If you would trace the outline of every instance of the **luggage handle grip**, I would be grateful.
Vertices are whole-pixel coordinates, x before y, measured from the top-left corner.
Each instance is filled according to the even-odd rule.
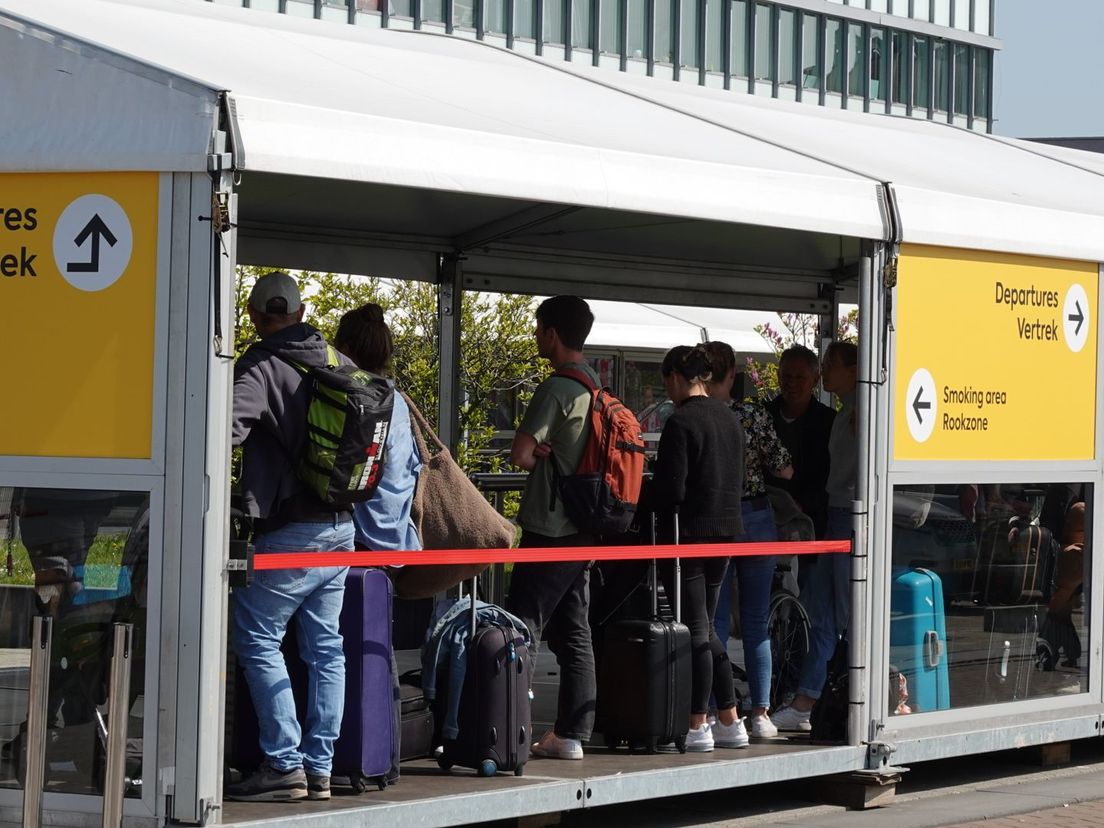
[[[471,635],[472,640],[474,641],[477,629],[477,613],[476,600],[478,584],[478,574],[471,578],[470,603]],[[463,582],[458,585],[459,599],[463,599]]]
[[[929,668],[934,668],[938,666],[941,660],[943,653],[943,644],[935,630],[930,630],[925,632],[925,643],[924,650],[926,666]]]
[[[673,607],[676,624],[681,622],[681,569],[680,560],[677,556],[674,560],[674,586]],[[653,557],[650,566],[652,589],[652,617],[657,620],[659,616],[658,603],[658,585],[657,560]],[[656,515],[654,511],[651,513],[650,526],[651,541],[653,546],[657,543]],[[674,545],[679,545],[679,531],[678,510],[677,505],[674,510],[673,522],[674,532]]]

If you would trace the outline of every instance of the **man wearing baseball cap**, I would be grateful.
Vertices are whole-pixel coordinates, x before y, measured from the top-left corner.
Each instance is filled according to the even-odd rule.
[[[333,751],[343,715],[345,668],[338,623],[344,592],[346,566],[257,572],[248,588],[235,589],[231,639],[257,712],[264,763],[252,776],[225,789],[227,799],[258,801],[329,798]],[[275,271],[258,278],[250,295],[248,313],[260,337],[241,357],[235,365],[232,443],[242,447],[241,486],[245,513],[254,518],[256,552],[353,550],[354,528],[351,514],[326,505],[299,480],[294,467],[305,443],[309,390],[296,364],[307,368],[327,365],[328,345],[318,330],[302,321],[305,311],[296,281],[285,272]],[[300,650],[313,656],[307,662],[311,704],[304,734],[299,722],[281,645],[291,616],[296,616]]]

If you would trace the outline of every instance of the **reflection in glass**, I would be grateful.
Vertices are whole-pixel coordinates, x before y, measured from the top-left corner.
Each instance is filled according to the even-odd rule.
[[[949,111],[950,97],[950,70],[951,50],[948,42],[937,39],[934,43],[934,54],[933,58],[934,70],[933,94],[936,109],[944,112]]]
[[[779,9],[779,84],[792,86],[796,85],[797,71],[796,48],[796,12],[790,9]]]
[[[699,11],[702,0],[684,0],[681,4],[681,12],[680,37],[681,43],[680,62],[683,67],[690,68],[695,68],[699,67],[698,40]]]
[[[591,15],[590,0],[568,0],[572,5],[572,25],[571,42],[573,47],[580,48],[591,48]]]
[[[550,44],[564,44],[564,4],[567,0],[545,0],[543,16],[544,40]]]
[[[445,5],[444,0],[429,0],[422,3],[422,19],[426,21],[443,23],[445,20]],[[470,13],[470,4],[471,0],[469,0],[469,15]],[[457,14],[460,13],[458,9]]]
[[[640,423],[646,444],[652,452],[658,444],[659,434],[666,420],[674,409],[673,405],[667,398],[660,370],[661,364],[653,361],[625,359],[625,394],[623,399],[627,407],[633,411]]]
[[[724,12],[724,4],[730,0],[705,0],[706,6],[706,23],[705,42],[706,46],[705,67],[708,71],[719,72],[723,70],[722,59],[723,52]]]
[[[930,102],[930,57],[929,53],[930,43],[927,38],[913,36],[914,63],[913,68],[913,104],[915,108],[928,109]]]
[[[514,15],[514,33],[515,37],[530,39],[535,39],[535,0],[515,0]]]
[[[825,34],[827,46],[826,84],[827,92],[842,93],[844,81],[844,35],[842,21],[830,18],[826,21]]]
[[[730,24],[730,47],[731,51],[730,64],[730,71],[733,76],[748,77],[748,47],[747,4],[746,0],[733,0]]]
[[[848,37],[848,90],[850,95],[861,98],[865,96],[866,61],[865,30],[864,25],[848,21],[847,27]]]
[[[655,61],[669,64],[673,62],[674,43],[673,36],[674,28],[675,0],[655,0],[655,35],[656,39],[655,48]]]
[[[627,0],[628,28],[628,57],[642,59],[647,57],[647,11],[648,5],[647,0]]]
[[[388,3],[388,13],[392,16],[412,18],[412,0],[390,0]]]
[[[506,11],[508,0],[484,0],[484,18],[483,25],[486,32],[502,34],[506,34]]]
[[[148,494],[105,491],[0,488],[0,543],[6,565],[0,570],[0,632],[5,642],[0,652],[0,786],[18,788],[26,765],[25,740],[31,615],[44,613],[54,618],[47,710],[46,791],[101,795],[106,727],[108,681],[114,622],[135,624],[126,728],[129,745],[126,763],[129,796],[141,795],[145,632],[149,538]]]
[[[978,484],[905,485],[894,489],[890,639],[890,663],[904,677],[903,686],[891,682],[890,713],[898,715],[1084,692],[1088,686],[1083,656],[1089,645],[1086,622],[1089,603],[1086,572],[1091,557],[1085,506],[1092,496],[1090,484]]]
[[[599,4],[600,21],[599,48],[604,54],[620,54],[623,47],[620,22],[619,0],[596,0]]]
[[[880,28],[871,28],[870,37],[871,60],[870,67],[870,99],[884,101],[888,84],[884,82],[886,75],[886,67],[889,63],[888,44],[885,30]]]
[[[975,67],[975,116],[979,118],[990,119],[989,90],[989,83],[992,52],[982,49],[974,49]]]
[[[909,51],[908,36],[905,32],[894,31],[892,35],[892,83],[893,93],[892,98],[894,103],[907,103],[908,85]]]
[[[459,28],[474,29],[474,0],[454,0],[453,9],[453,18],[454,26]]]
[[[821,53],[819,37],[820,20],[817,16],[804,13],[802,23],[802,86],[806,89],[819,89],[822,72]]]
[[[955,89],[954,110],[956,114],[969,114],[970,69],[970,47],[963,44],[955,44]]]
[[[773,44],[771,34],[771,6],[760,3],[755,8],[755,73],[757,80],[772,81],[774,76],[774,63]]]

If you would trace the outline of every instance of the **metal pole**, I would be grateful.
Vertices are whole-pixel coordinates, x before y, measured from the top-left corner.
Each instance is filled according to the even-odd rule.
[[[49,616],[38,615],[33,618],[31,646],[26,739],[26,770],[24,779],[23,826],[40,826],[42,797],[45,777],[45,744],[53,618]]]
[[[460,440],[459,427],[459,411],[461,400],[460,373],[461,314],[463,286],[463,273],[459,257],[450,254],[442,262],[438,285],[439,377],[438,435],[455,457]]]
[[[108,730],[106,746],[106,762],[102,824],[103,828],[118,828],[122,825],[123,805],[126,785],[125,772],[125,763],[129,710],[129,697],[133,624],[113,624],[113,654],[111,663],[108,711]]]

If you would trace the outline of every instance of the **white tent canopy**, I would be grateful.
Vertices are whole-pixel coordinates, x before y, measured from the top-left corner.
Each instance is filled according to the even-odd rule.
[[[588,347],[613,347],[625,349],[668,349],[677,345],[690,345],[709,340],[718,340],[728,343],[738,354],[755,355],[773,355],[773,347],[755,330],[758,326],[767,325],[784,337],[789,332],[778,314],[758,311],[656,305],[595,300],[589,303],[596,320],[588,340]]]
[[[203,170],[220,91],[232,96],[241,137],[234,154],[243,171],[241,249],[244,257],[350,271],[365,248],[392,250],[394,266],[432,279],[433,252],[462,249],[470,254],[466,271],[504,288],[536,249],[598,257],[585,263],[590,283],[629,254],[686,259],[707,275],[711,263],[723,274],[737,262],[753,276],[765,267],[824,276],[855,260],[858,239],[886,239],[888,222],[879,197],[881,182],[892,182],[899,197],[905,241],[1097,260],[1104,259],[1104,179],[1091,164],[1077,166],[1015,143],[929,122],[835,111],[534,59],[466,39],[319,22],[181,0],[0,0],[0,116],[4,138],[0,170]],[[662,268],[640,276],[665,301]]]

